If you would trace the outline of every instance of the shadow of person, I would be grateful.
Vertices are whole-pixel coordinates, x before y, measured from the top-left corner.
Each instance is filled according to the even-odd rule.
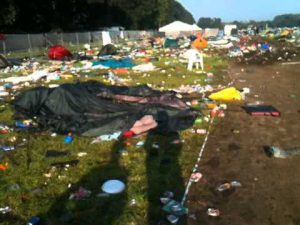
[[[174,200],[180,201],[185,189],[184,182],[182,176],[182,171],[179,163],[179,159],[182,147],[182,144],[178,133],[169,133],[165,135],[151,131],[148,135],[145,142],[145,148],[147,152],[146,163],[146,168],[148,187],[147,193],[148,197],[148,205],[147,225],[170,224],[166,219],[167,214],[163,212],[161,203],[160,202],[160,198],[166,191],[170,191],[174,193]],[[182,216],[177,224],[186,224],[186,217]]]
[[[112,148],[110,160],[108,162],[105,166],[100,166],[91,170],[91,171],[80,179],[80,181],[73,185],[71,189],[65,192],[52,206],[46,215],[42,216],[43,219],[42,224],[53,225],[96,225],[105,225],[114,224],[114,222],[118,221],[123,212],[127,202],[127,197],[126,188],[122,193],[109,195],[109,196],[101,191],[101,186],[107,179],[118,179],[126,184],[128,174],[126,169],[122,167],[119,163],[120,156],[119,151],[123,146],[123,141],[121,140],[115,143]],[[81,187],[91,191],[90,197],[81,200],[73,199],[69,199],[70,194],[76,192]]]
[[[26,224],[26,221],[22,218],[19,216],[12,213],[8,213],[4,214],[0,213],[0,224],[12,224],[17,225]]]

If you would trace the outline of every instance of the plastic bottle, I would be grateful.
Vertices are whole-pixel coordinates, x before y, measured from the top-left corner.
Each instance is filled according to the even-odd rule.
[[[36,225],[40,224],[40,218],[36,216],[32,217],[28,222],[27,225]]]

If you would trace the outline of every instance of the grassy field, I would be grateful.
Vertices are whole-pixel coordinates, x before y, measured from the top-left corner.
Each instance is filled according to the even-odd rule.
[[[175,193],[174,200],[181,200],[185,186],[205,136],[193,133],[191,128],[178,134],[165,136],[150,133],[141,137],[129,139],[126,143],[122,141],[113,141],[91,144],[92,138],[88,138],[75,136],[71,144],[64,144],[64,136],[60,135],[52,137],[50,132],[37,132],[13,129],[9,134],[0,134],[2,145],[12,145],[26,139],[25,145],[8,152],[0,151],[0,162],[9,164],[5,171],[0,171],[0,207],[10,206],[12,212],[5,214],[0,214],[0,225],[18,225],[25,224],[33,215],[41,218],[42,224],[56,225],[71,224],[89,225],[102,224],[108,225],[112,224],[125,225],[164,224],[166,214],[162,210],[162,206],[159,199],[165,191],[171,191]],[[159,61],[154,63],[161,71],[138,73],[130,72],[119,77],[127,80],[124,84],[128,85],[147,84],[157,89],[175,88],[185,84],[205,84],[206,74],[187,72],[184,65],[175,57],[161,57]],[[110,179],[119,179],[126,183],[126,190],[121,194],[108,196],[100,194],[103,182]],[[215,73],[213,83],[221,81],[220,72],[226,65],[226,61],[216,57],[205,57],[206,71]],[[13,112],[9,101],[2,103],[2,111],[0,115],[0,122],[10,125],[14,125]],[[93,79],[98,81],[107,82],[103,74],[107,71],[98,70],[81,72],[81,81]],[[81,187],[91,191],[91,196],[83,200],[69,200],[70,194],[76,192]],[[71,161],[69,160],[79,160],[78,164],[72,166],[53,169],[51,163]],[[67,156],[55,157],[46,157],[47,150],[56,150],[62,152],[67,152]],[[192,128],[207,128],[209,124],[204,121]],[[58,83],[73,82],[74,78],[50,83]],[[177,138],[185,141],[179,144],[171,144]],[[15,75],[15,73],[0,74],[0,77],[6,77]],[[8,142],[11,137],[16,137],[17,141],[13,143]],[[135,145],[140,141],[144,141],[144,146],[140,147]],[[152,148],[153,143],[159,143],[159,149]],[[41,67],[50,65],[46,62],[41,62]],[[87,153],[80,157],[78,153]],[[179,223],[184,224],[184,217]],[[144,61],[141,59],[136,61],[138,63]],[[81,66],[77,62],[74,66]],[[203,111],[204,115],[208,112]]]

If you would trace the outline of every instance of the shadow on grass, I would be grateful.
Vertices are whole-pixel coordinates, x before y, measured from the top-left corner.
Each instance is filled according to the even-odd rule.
[[[97,197],[96,195],[101,192],[101,186],[103,182],[109,179],[119,179],[126,183],[128,176],[127,170],[120,165],[120,155],[119,150],[124,148],[124,140],[119,140],[114,145],[111,152],[111,158],[105,166],[101,166],[92,170],[87,174],[69,190],[67,191],[59,198],[46,215],[42,216],[44,219],[43,224],[50,225],[65,225],[69,224],[76,225],[95,225],[128,224],[130,221],[121,221],[121,217],[129,201],[126,191],[120,194],[103,197]],[[180,139],[178,133],[169,134],[166,136],[159,135],[151,132],[147,135],[144,147],[147,153],[146,162],[140,162],[146,164],[146,177],[148,187],[146,195],[148,202],[148,208],[146,224],[150,225],[165,224],[169,224],[166,220],[166,215],[162,210],[162,205],[160,202],[160,198],[165,191],[173,191],[175,196],[174,199],[180,201],[184,191],[184,183],[181,174],[181,169],[179,163],[179,159],[182,147],[182,144],[173,144],[170,142]],[[77,191],[80,186],[92,191],[92,196],[84,200],[69,200],[70,193]],[[186,224],[186,220],[183,216],[177,224]]]
[[[125,184],[128,176],[126,169],[121,166],[119,162],[119,155],[118,151],[122,146],[122,142],[116,142],[111,152],[110,161],[104,166],[100,166],[91,170],[90,172],[81,178],[79,182],[73,185],[71,189],[65,192],[55,203],[48,212],[47,215],[42,216],[44,219],[42,224],[53,225],[63,225],[67,224],[78,225],[96,225],[122,224],[117,220],[122,214],[127,202],[127,195],[126,191],[120,194],[108,196],[97,196],[97,194],[101,193],[101,186],[107,179],[117,179],[122,180]],[[92,193],[90,197],[82,200],[69,199],[70,194],[76,192],[81,187],[90,190]]]
[[[174,194],[174,199],[180,202],[180,199],[183,195],[185,187],[183,181],[181,168],[179,163],[179,159],[182,147],[181,143],[176,144],[172,143],[175,140],[180,140],[179,134],[177,133],[168,134],[168,136],[157,135],[150,131],[146,140],[145,144],[145,148],[147,152],[146,165],[148,188],[147,192],[148,200],[149,208],[148,206],[147,225],[170,224],[166,219],[167,214],[162,211],[162,204],[160,203],[160,199],[165,191],[172,191]],[[182,216],[177,224],[186,224],[186,218]]]

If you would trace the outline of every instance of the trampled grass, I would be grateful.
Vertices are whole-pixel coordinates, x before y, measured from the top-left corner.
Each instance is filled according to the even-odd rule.
[[[165,221],[166,214],[162,211],[160,198],[165,191],[172,191],[175,195],[174,199],[181,200],[184,190],[204,137],[198,134],[192,133],[189,128],[179,134],[167,135],[148,134],[138,138],[131,138],[125,147],[121,141],[114,141],[91,144],[92,138],[81,137],[75,136],[72,144],[65,144],[63,134],[52,137],[50,132],[36,132],[24,130],[15,130],[7,134],[0,135],[2,144],[14,145],[8,141],[9,137],[16,136],[18,141],[27,140],[25,145],[8,152],[0,151],[0,163],[10,163],[5,171],[0,171],[0,208],[9,206],[12,211],[5,214],[0,214],[0,225],[24,225],[33,215],[41,218],[42,224],[53,225],[75,224],[86,225],[106,224],[127,225],[159,224],[160,221]],[[183,84],[205,84],[206,75],[187,71],[184,64],[180,63],[176,58],[162,58],[157,62],[153,62],[161,71],[138,73],[131,73],[119,76],[128,79],[128,85],[149,84],[159,89],[176,88]],[[107,196],[103,195],[98,196],[101,191],[101,185],[108,179],[119,179],[126,183],[126,190],[120,194]],[[218,58],[205,58],[208,70],[213,72],[217,80],[218,72],[227,63]],[[11,126],[14,124],[13,116],[14,112],[8,100],[0,114],[0,121]],[[81,187],[91,191],[91,196],[83,200],[69,200],[70,194],[76,192]],[[94,76],[78,78],[82,81],[92,79],[107,82],[103,75],[104,71],[99,70],[84,74]],[[80,160],[76,165],[59,169],[52,169],[51,163],[71,161],[69,160]],[[67,156],[49,158],[45,156],[48,149],[68,152]],[[77,78],[66,80],[61,80],[53,83],[73,82]],[[196,127],[207,128],[208,124],[204,121]],[[172,144],[171,142],[177,139],[185,140],[180,144]],[[138,141],[145,141],[144,146],[140,147],[135,146]],[[158,143],[159,149],[152,148],[152,143]],[[79,157],[78,153],[86,152],[85,156]],[[184,224],[184,217],[179,223]]]

